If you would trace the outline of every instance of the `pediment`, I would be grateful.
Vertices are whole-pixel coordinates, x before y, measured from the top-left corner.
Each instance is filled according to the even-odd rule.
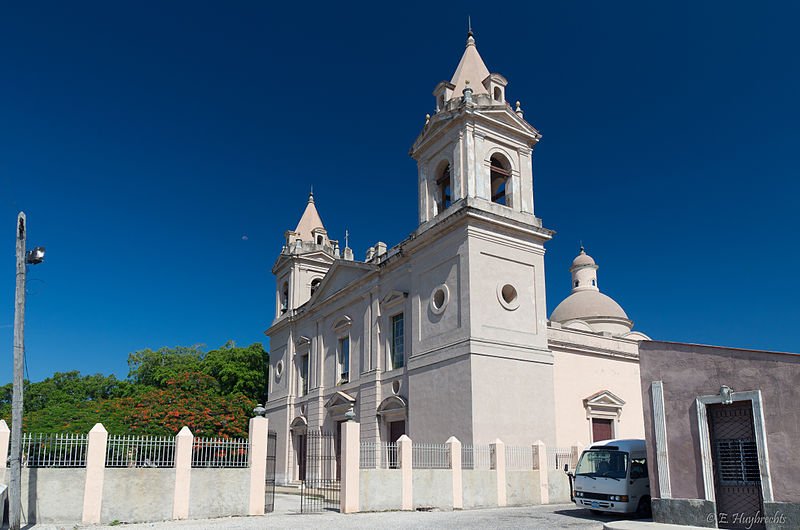
[[[295,345],[297,349],[307,346],[311,343],[311,339],[309,337],[303,336],[299,336],[299,337],[295,339]]]
[[[608,390],[603,390],[583,399],[584,406],[589,407],[601,407],[620,408],[625,405],[625,401],[620,398]]]
[[[398,396],[390,396],[383,400],[377,409],[377,412],[379,415],[395,411],[402,410],[404,411],[406,409],[407,405],[405,401],[402,397]]]
[[[392,290],[381,299],[381,303],[384,307],[388,307],[405,301],[408,297],[408,293],[406,292],[396,290]]]
[[[377,268],[373,265],[359,262],[355,262],[343,260],[336,260],[328,272],[324,277],[314,293],[307,303],[306,307],[313,307],[319,300],[323,300],[348,287]]]
[[[303,432],[307,429],[308,425],[307,419],[303,416],[298,416],[290,423],[290,429],[294,431],[298,431]]]
[[[325,408],[329,409],[333,409],[343,407],[349,407],[355,404],[356,398],[353,397],[346,393],[341,391],[337,391],[331,396],[325,404]]]

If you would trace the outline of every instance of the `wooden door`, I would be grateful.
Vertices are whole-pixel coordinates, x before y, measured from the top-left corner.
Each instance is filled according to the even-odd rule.
[[[593,442],[597,442],[611,439],[613,438],[612,427],[612,421],[614,420],[608,419],[592,418],[592,438]]]

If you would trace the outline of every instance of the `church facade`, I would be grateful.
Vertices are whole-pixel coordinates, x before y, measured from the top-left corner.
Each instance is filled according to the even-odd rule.
[[[328,237],[312,195],[295,230],[286,231],[286,242],[272,269],[276,279],[276,314],[266,334],[270,337],[270,384],[266,415],[278,435],[276,480],[290,483],[302,475],[298,455],[304,450],[306,433],[314,428],[334,433],[349,416],[361,423],[362,441],[394,441],[404,433],[416,441],[441,443],[453,435],[466,444],[487,444],[499,438],[509,445],[528,445],[539,439],[549,446],[583,445],[608,437],[643,437],[642,403],[639,386],[638,341],[648,337],[632,330],[632,323],[618,304],[598,290],[596,262],[582,250],[571,266],[572,292],[547,318],[544,267],[545,244],[554,236],[534,213],[532,158],[541,134],[526,120],[518,102],[513,108],[506,100],[507,79],[487,69],[470,33],[463,56],[451,80],[435,86],[436,113],[428,118],[410,153],[418,165],[419,227],[405,240],[391,248],[380,242],[370,248],[364,261],[355,260],[351,249]]]

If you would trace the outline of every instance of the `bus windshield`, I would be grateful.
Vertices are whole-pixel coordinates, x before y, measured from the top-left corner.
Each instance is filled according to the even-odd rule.
[[[577,466],[576,471],[576,476],[603,477],[618,479],[625,479],[627,475],[628,459],[628,453],[620,451],[612,450],[592,449],[583,453]]]

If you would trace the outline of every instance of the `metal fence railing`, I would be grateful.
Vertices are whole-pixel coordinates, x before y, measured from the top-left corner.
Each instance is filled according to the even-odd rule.
[[[532,446],[506,446],[505,449],[506,469],[518,471],[533,469],[533,450]]]
[[[249,464],[248,458],[249,448],[249,443],[248,439],[236,438],[232,439],[220,438],[195,438],[192,447],[192,459],[191,466],[197,468],[207,467],[228,468],[246,468]]]
[[[21,463],[23,467],[86,467],[87,434],[58,434],[24,433],[22,437],[22,459]]]
[[[469,445],[462,445],[462,469],[483,470],[488,470],[492,469],[492,456],[491,447],[488,445],[481,445],[477,446]]]
[[[547,447],[548,465],[548,469],[554,469],[563,470],[564,465],[567,464],[571,470],[573,465],[572,460],[572,451],[570,447]]]
[[[175,464],[175,438],[171,437],[143,436],[121,436],[112,435],[108,437],[105,466],[110,468],[133,467],[172,468]]]
[[[450,469],[450,447],[446,444],[412,443],[412,469]]]
[[[399,462],[398,447],[397,443],[377,442],[362,442],[360,448],[360,469],[395,469],[399,468]]]

